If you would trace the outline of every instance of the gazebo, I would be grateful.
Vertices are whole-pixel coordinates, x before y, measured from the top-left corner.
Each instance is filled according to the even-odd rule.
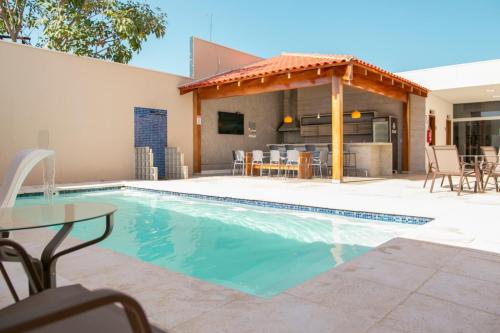
[[[409,171],[411,146],[410,129],[412,113],[411,103],[412,95],[419,96],[423,98],[427,97],[428,92],[426,88],[350,55],[296,54],[284,53],[278,56],[256,62],[249,65],[185,84],[179,87],[181,94],[193,92],[193,142],[194,146],[193,172],[201,172],[201,120],[202,110],[201,105],[203,100],[216,99],[237,96],[244,96],[269,92],[282,91],[324,85],[331,85],[331,108],[332,124],[331,128],[332,160],[332,180],[337,183],[343,180],[343,128],[344,106],[344,87],[349,86],[368,92],[384,96],[402,103],[402,171]]]

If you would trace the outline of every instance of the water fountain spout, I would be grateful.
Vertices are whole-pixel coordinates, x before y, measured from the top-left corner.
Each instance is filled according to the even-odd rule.
[[[51,150],[41,149],[25,149],[18,152],[9,166],[0,187],[0,208],[7,208],[13,206],[20,189],[24,181],[33,168],[40,162],[46,160],[50,160],[50,162],[44,164],[44,185],[48,188],[43,191],[48,193],[46,195],[51,196],[54,191],[54,187],[53,183],[54,179],[54,160],[55,152]]]

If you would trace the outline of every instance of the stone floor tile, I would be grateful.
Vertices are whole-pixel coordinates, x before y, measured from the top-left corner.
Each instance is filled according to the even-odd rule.
[[[500,254],[486,252],[473,250],[462,250],[457,256],[443,267],[442,270],[448,272],[484,280],[496,283],[500,283]]]
[[[395,238],[385,243],[374,249],[374,253],[379,255],[384,259],[397,261],[434,269],[438,269],[457,255],[460,250],[459,248],[445,245],[402,238]]]
[[[420,288],[418,292],[424,294],[435,297],[495,314],[500,316],[500,284],[485,281],[445,272],[439,272],[426,282],[424,286]]]
[[[397,329],[414,333],[475,333],[479,332],[484,333],[498,333],[499,329],[499,317],[482,311],[466,307],[428,296],[420,294],[412,294],[403,304],[399,306],[382,321],[381,324]]]
[[[368,333],[407,333],[409,332],[387,326],[382,324],[377,323],[372,327],[365,332]]]
[[[401,289],[389,287],[378,283],[367,280],[350,277],[345,274],[338,273],[313,279],[291,289],[287,290],[287,293],[328,307],[341,309],[348,313],[361,317],[368,317],[377,320],[381,319],[407,297],[410,292]]]
[[[379,254],[372,251],[336,268],[336,270],[343,273],[348,278],[359,278],[368,280],[382,284],[386,286],[412,291],[416,289],[432,275],[437,270],[419,266],[413,265],[396,261],[382,259]],[[326,277],[330,274],[337,274],[329,272],[335,272],[331,271],[321,275],[321,278]]]
[[[206,313],[174,328],[176,332],[186,333],[191,332],[236,332],[240,333],[253,332],[279,332],[296,333],[313,332],[317,333],[328,332],[340,332],[347,333],[354,332],[358,333],[366,330],[376,322],[369,319],[348,314],[339,309],[329,308],[285,294],[281,294],[270,299],[260,299],[253,297],[249,297],[235,301]]]

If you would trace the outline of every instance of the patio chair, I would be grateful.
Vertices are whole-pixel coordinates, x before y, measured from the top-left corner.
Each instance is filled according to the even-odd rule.
[[[277,172],[278,178],[280,175],[281,164],[282,158],[279,150],[272,150],[270,151],[269,162],[268,175],[271,176],[272,176],[272,170],[273,166],[277,166]]]
[[[14,241],[6,239],[0,239],[0,251],[7,249],[17,252],[19,257],[24,258],[22,263],[35,294],[6,307],[0,310],[0,332],[7,333],[33,332],[40,333],[65,332],[78,333],[90,332],[94,333],[107,332],[156,333],[164,332],[150,324],[141,306],[134,298],[117,291],[103,289],[93,291],[89,291],[79,284],[68,286],[42,290],[42,283],[30,261],[29,256],[23,247]],[[0,257],[0,267],[4,270]]]
[[[288,177],[289,173],[289,171],[292,171],[292,176],[293,174],[293,170],[290,170],[290,167],[295,166],[299,167],[300,163],[300,156],[299,151],[295,150],[287,150],[287,158],[285,168],[285,176]],[[297,171],[297,178],[298,176],[298,169]]]
[[[485,161],[484,169],[484,173],[487,175],[485,183],[484,181],[484,186],[488,185],[490,178],[494,179],[495,184],[495,188],[497,192],[499,192],[498,177],[500,177],[500,172],[499,155],[497,155],[496,147],[490,146],[480,146],[481,150],[484,157],[484,163]]]
[[[243,150],[237,150],[233,151],[233,177],[235,174],[235,170],[236,172],[237,167],[241,167],[242,173],[242,175],[244,175],[245,169],[245,154]]]
[[[328,173],[327,157],[328,159],[328,151],[326,150],[318,150],[319,156],[313,158],[312,165],[314,172],[316,169],[316,167],[319,167],[320,174],[320,178],[323,178],[322,170],[324,166]]]
[[[292,150],[296,150],[296,146],[287,144],[285,146],[285,150],[287,151]]]
[[[253,177],[253,172],[255,164],[256,165],[260,165],[260,176],[262,176],[262,167],[264,162],[263,161],[264,155],[262,150],[253,150],[252,153],[251,170],[251,174]]]
[[[428,169],[425,180],[423,186],[424,189],[429,178],[429,176],[433,176],[433,175],[437,168],[436,158],[435,157],[434,146],[427,146],[425,149],[425,153],[427,157],[428,165]],[[443,176],[441,182],[441,186],[442,188],[444,182],[445,176]]]
[[[459,182],[457,195],[460,195],[463,188],[463,183],[465,179],[470,190],[470,186],[468,181],[468,177],[473,176],[477,177],[474,169],[467,169],[468,166],[474,166],[471,164],[461,161],[456,146],[434,146],[434,152],[436,160],[436,169],[434,173],[430,190],[431,194],[433,191],[435,180],[437,176],[447,176],[450,184],[451,192],[453,189],[452,176],[457,176],[460,178]]]

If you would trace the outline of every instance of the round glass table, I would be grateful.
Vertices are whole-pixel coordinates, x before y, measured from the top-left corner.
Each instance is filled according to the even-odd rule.
[[[97,243],[108,237],[112,230],[113,226],[113,215],[117,207],[109,204],[99,203],[80,202],[71,204],[55,204],[6,208],[0,208],[0,233],[3,238],[8,237],[10,231],[44,228],[58,225],[62,226],[47,244],[42,252],[40,259],[32,258],[38,270],[45,289],[56,287],[56,262],[59,257]],[[105,217],[105,229],[102,235],[96,238],[65,249],[60,251],[56,252],[58,248],[71,231],[75,223],[80,223],[102,217]],[[0,248],[0,255],[4,261],[20,261],[18,255],[15,251]],[[7,280],[8,278],[4,270],[3,266],[1,266],[2,273]]]

